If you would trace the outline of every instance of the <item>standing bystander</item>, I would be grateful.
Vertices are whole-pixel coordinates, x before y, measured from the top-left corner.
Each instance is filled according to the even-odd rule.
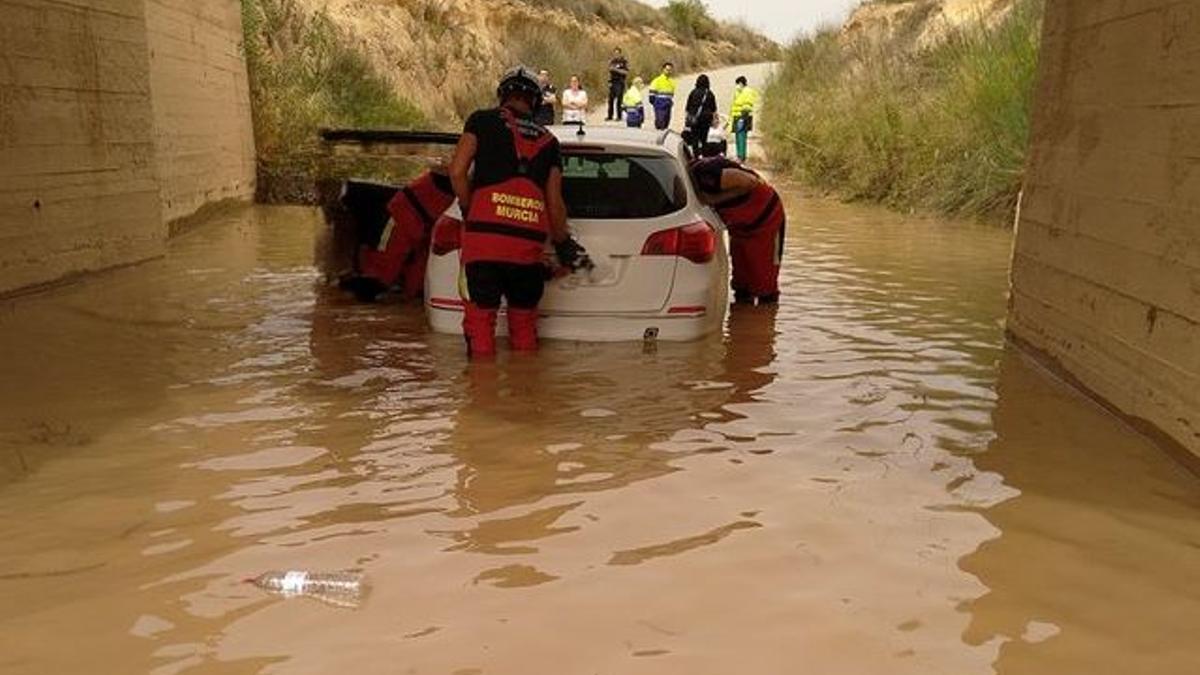
[[[581,124],[585,121],[586,112],[589,105],[587,93],[582,87],[580,79],[577,75],[571,75],[568,88],[563,91],[561,98],[563,110],[562,121],[565,125],[574,123]]]
[[[677,85],[673,75],[673,65],[670,61],[662,64],[662,72],[649,83],[649,101],[655,112],[655,129],[662,130],[669,128],[670,124],[675,92]]]
[[[697,78],[695,86],[688,96],[685,106],[685,129],[683,133],[685,139],[692,149],[694,158],[701,155],[717,109],[717,102],[715,96],[711,90],[710,80],[706,74],[700,74]]]
[[[735,136],[736,155],[739,162],[746,162],[748,153],[748,138],[753,126],[755,108],[758,102],[758,91],[748,86],[748,79],[744,76],[739,76],[735,81],[735,88],[730,117],[730,126]]]
[[[613,56],[609,62],[609,86],[606,121],[621,120],[622,116],[622,101],[629,72],[628,60],[623,55],[621,48],[617,47],[613,51]]]
[[[537,78],[541,91],[541,95],[534,113],[534,121],[543,126],[549,126],[555,124],[555,107],[557,91],[550,79],[550,74],[546,69],[540,69]]]

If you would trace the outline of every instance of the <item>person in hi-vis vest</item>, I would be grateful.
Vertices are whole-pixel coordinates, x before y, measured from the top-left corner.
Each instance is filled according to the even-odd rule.
[[[655,114],[655,129],[662,130],[669,128],[677,84],[673,76],[673,64],[669,62],[664,62],[661,73],[650,82],[648,89],[648,99]]]
[[[735,81],[735,88],[730,117],[730,130],[734,133],[737,159],[741,162],[746,162],[748,154],[748,136],[753,129],[754,115],[759,96],[757,91],[748,85],[748,79],[744,76],[739,76]]]

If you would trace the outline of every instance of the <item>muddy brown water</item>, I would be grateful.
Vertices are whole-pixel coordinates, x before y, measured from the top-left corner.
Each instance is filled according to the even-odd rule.
[[[694,344],[545,344],[540,356],[468,367],[457,338],[429,334],[414,306],[358,306],[321,286],[313,261],[320,220],[308,209],[253,207],[175,239],[166,258],[0,306],[0,673],[51,673],[620,673],[1180,673],[1200,673],[1200,482],[1142,438],[1032,365],[1002,341],[1009,234],[992,228],[927,221],[793,195],[783,303],[776,309],[736,309],[722,334]],[[241,580],[271,568],[336,569],[362,567],[373,581],[372,596],[358,611],[266,595]]]

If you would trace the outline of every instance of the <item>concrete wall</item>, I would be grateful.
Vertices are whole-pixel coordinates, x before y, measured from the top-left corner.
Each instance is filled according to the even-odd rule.
[[[66,1],[0,0],[0,292],[47,281],[75,272],[98,269],[155,255],[162,250],[166,229],[161,218],[155,166],[155,153],[144,13],[140,0],[88,0]]]
[[[0,0],[0,293],[59,279],[67,275],[136,261],[162,253],[168,221],[190,214],[208,201],[229,197],[244,198],[253,195],[253,144],[244,64],[240,55],[241,26],[237,0]]]
[[[1029,167],[1014,252],[1009,330],[1013,336],[1091,392],[1148,429],[1162,432],[1200,456],[1200,2],[1159,0],[1058,0],[1046,3],[1046,23]]]
[[[191,214],[205,204],[229,198],[248,198],[254,194],[255,156],[246,67],[242,53],[242,31],[240,3],[235,0],[146,0],[150,77],[155,119],[157,160],[163,216],[168,222]]]

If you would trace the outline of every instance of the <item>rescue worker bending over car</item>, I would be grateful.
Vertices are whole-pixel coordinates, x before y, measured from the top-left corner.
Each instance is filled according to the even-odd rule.
[[[383,291],[397,284],[401,286],[406,297],[418,298],[422,295],[431,234],[436,219],[453,204],[454,196],[446,167],[438,166],[429,170],[399,190],[386,206],[390,218],[377,240],[361,245],[356,259],[358,274],[347,286],[361,299],[369,301]]]
[[[702,201],[712,206],[727,227],[730,239],[730,254],[732,266],[732,287],[736,304],[775,304],[779,297],[778,278],[785,237],[786,217],[782,201],[776,191],[755,172],[733,160],[719,156],[692,160],[691,168]]]
[[[494,356],[496,320],[503,299],[507,305],[509,339],[512,350],[531,351],[537,348],[538,305],[543,295],[547,269],[542,260],[548,238],[553,241],[560,264],[572,269],[586,258],[583,248],[568,235],[562,189],[562,159],[558,141],[548,130],[532,121],[532,113],[543,91],[530,70],[518,66],[502,76],[497,91],[500,107],[475,111],[468,119],[450,165],[450,178],[464,216],[460,255],[463,267],[459,287],[465,301],[463,327],[470,357]]]
[[[418,298],[422,295],[431,235],[435,221],[453,203],[454,195],[446,167],[438,164],[400,189],[374,184],[349,182],[341,199],[343,206],[349,210],[358,224],[360,243],[355,255],[355,274],[341,281],[340,285],[363,301],[372,301],[380,294],[398,284],[406,297]],[[381,207],[385,198],[386,208]]]

